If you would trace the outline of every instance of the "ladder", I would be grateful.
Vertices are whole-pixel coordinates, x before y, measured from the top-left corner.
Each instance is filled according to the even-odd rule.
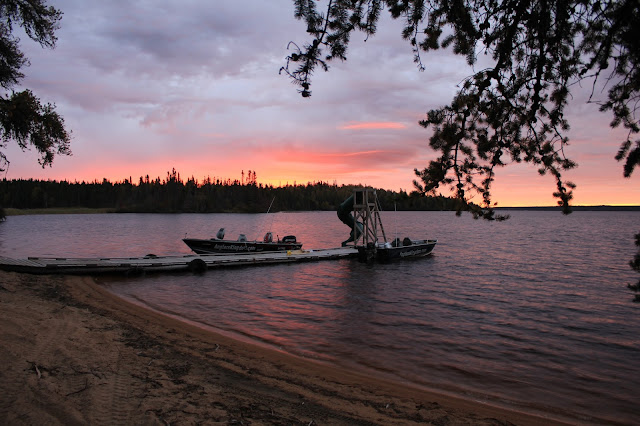
[[[354,229],[359,221],[362,225],[362,231],[361,233],[354,230],[356,237],[353,244],[357,247],[359,245],[366,247],[375,248],[378,242],[387,242],[386,237],[380,216],[379,205],[375,189],[368,187],[354,189],[353,200],[354,198],[353,210],[354,220]]]

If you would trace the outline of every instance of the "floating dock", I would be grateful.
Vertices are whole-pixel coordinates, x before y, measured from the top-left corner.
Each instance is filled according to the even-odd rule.
[[[139,274],[147,272],[185,271],[198,272],[203,272],[210,268],[225,267],[246,266],[331,260],[353,257],[357,256],[357,251],[353,246],[327,249],[253,253],[230,254],[164,256],[149,255],[142,257],[118,258],[58,258],[30,257],[26,259],[16,259],[4,257],[0,257],[0,270],[37,274],[68,274],[85,275],[118,273],[131,274]]]

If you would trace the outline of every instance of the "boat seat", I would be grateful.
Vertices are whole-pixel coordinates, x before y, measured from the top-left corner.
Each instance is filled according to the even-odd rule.
[[[413,244],[411,239],[407,237],[406,236],[403,240],[403,246],[411,246]]]
[[[402,246],[400,239],[397,236],[392,242],[392,247],[398,247]]]
[[[225,228],[220,228],[218,232],[216,237],[221,240],[224,239],[225,232]]]
[[[248,241],[247,240],[246,235],[244,234],[240,234],[238,237],[237,241],[244,242]]]

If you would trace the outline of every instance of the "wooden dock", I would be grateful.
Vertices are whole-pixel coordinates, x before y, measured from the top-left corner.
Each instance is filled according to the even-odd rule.
[[[245,266],[330,260],[352,257],[357,256],[357,250],[351,247],[316,250],[300,250],[284,252],[201,255],[160,256],[148,255],[144,257],[116,258],[54,258],[32,257],[25,259],[16,259],[4,257],[0,257],[0,270],[38,274],[72,274],[85,275],[118,273],[131,274],[138,274],[146,272],[185,271],[203,272],[211,268]]]

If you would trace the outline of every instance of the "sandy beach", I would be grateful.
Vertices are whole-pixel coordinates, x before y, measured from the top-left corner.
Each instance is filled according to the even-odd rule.
[[[114,296],[89,277],[27,275],[0,271],[0,425],[38,424],[63,425],[83,424],[110,425],[231,424],[334,425],[371,424],[504,425],[554,424],[550,420],[427,391],[332,367],[240,341],[193,326],[142,308]]]

